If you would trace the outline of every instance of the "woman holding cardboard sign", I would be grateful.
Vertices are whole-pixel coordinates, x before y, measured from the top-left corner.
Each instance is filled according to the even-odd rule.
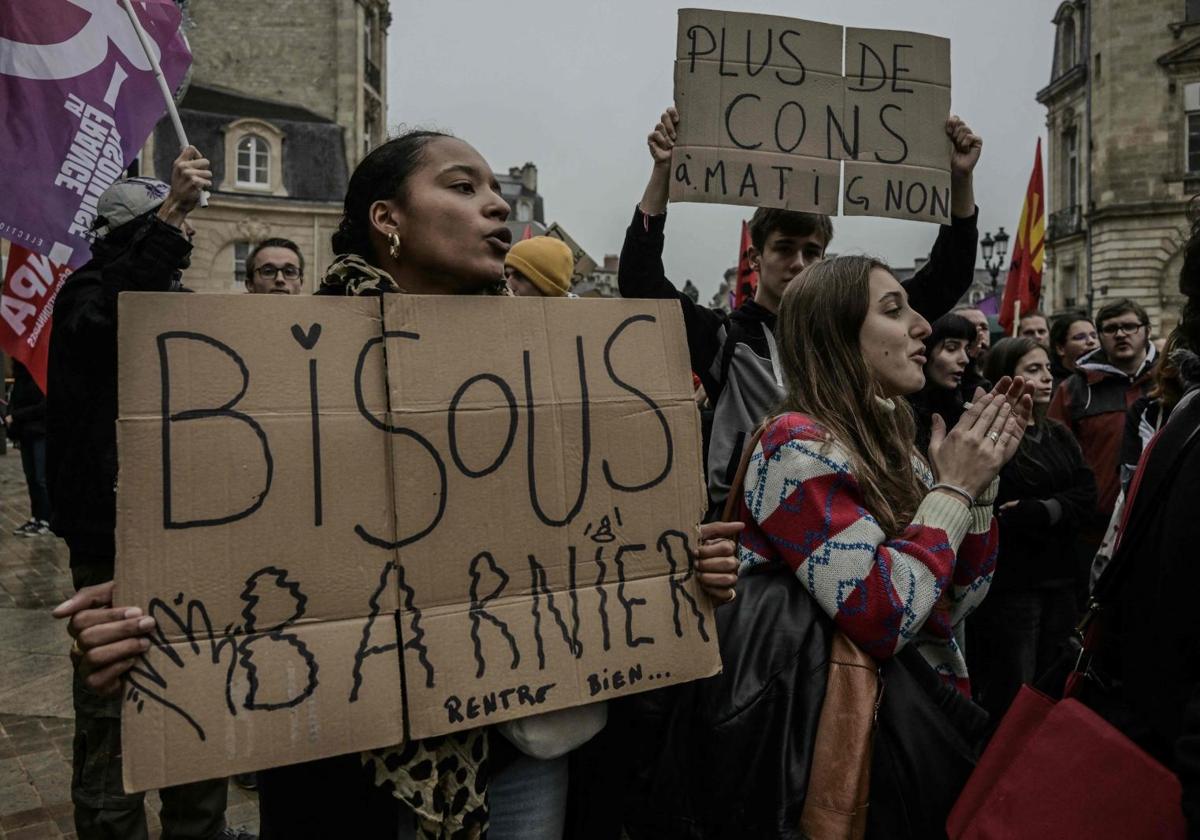
[[[490,837],[549,837],[561,834],[565,762],[514,759],[506,772],[495,772],[489,757],[489,729],[481,728],[365,754],[353,754],[259,773],[263,837],[376,837],[417,836],[426,837],[479,836],[491,824]],[[360,163],[351,178],[341,225],[332,241],[337,257],[322,283],[321,295],[371,295],[392,293],[504,295],[503,267],[512,237],[504,224],[509,212],[488,164],[469,144],[437,132],[410,132],[377,148]],[[115,691],[143,648],[138,637],[152,632],[111,608],[112,584],[85,589],[55,612],[68,618],[80,652],[80,670],[95,690]],[[717,603],[731,600],[737,576],[733,542],[741,523],[716,523],[702,527],[696,565],[701,584]],[[564,732],[563,743],[592,733]]]

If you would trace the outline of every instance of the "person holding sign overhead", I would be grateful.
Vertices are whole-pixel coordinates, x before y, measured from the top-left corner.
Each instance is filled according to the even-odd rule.
[[[621,295],[632,298],[677,298],[683,308],[692,366],[715,407],[707,470],[711,514],[725,501],[746,438],[783,396],[784,382],[775,330],[779,303],[791,280],[823,258],[834,233],[829,216],[760,206],[750,220],[750,262],[760,279],[754,298],[730,314],[700,306],[677,289],[666,277],[662,261],[672,158],[682,117],[673,105],[666,110],[646,139],[654,167],[626,235],[620,259],[618,278]],[[928,260],[904,286],[915,311],[931,322],[949,310],[972,283],[978,234],[972,176],[984,143],[958,116],[948,118],[944,130],[953,143],[951,162],[951,223],[941,226]]]

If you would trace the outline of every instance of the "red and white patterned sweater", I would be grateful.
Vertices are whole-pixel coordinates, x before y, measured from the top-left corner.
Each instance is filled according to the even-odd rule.
[[[970,508],[948,494],[928,493],[902,535],[890,540],[863,505],[863,496],[851,469],[850,455],[810,416],[789,412],[771,421],[749,462],[740,514],[746,525],[738,545],[742,570],[764,563],[785,562],[840,629],[865,652],[881,661],[911,642],[942,677],[969,697],[969,682],[963,653],[955,637],[964,619],[981,603],[991,582],[998,545],[997,528],[991,511],[997,482]],[[913,459],[919,478],[929,487],[934,480],[923,460],[914,452]]]

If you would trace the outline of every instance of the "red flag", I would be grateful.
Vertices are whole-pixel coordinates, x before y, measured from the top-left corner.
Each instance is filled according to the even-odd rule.
[[[749,250],[752,246],[747,224],[743,219],[741,229],[741,239],[737,272],[735,287],[732,291],[732,309],[737,309],[746,301],[754,298],[759,279],[758,272],[751,267]]]
[[[1045,231],[1044,198],[1040,137],[1036,148],[1034,165],[1021,215],[1014,249],[999,314],[999,321],[1006,334],[1013,334],[1015,304],[1019,303],[1021,312],[1029,312],[1037,309],[1040,296],[1042,273],[1044,258],[1044,235]]]
[[[533,237],[533,233],[531,225],[527,224],[524,229],[521,239],[522,241],[530,239]]]
[[[3,286],[0,290],[0,349],[26,366],[42,391],[46,394],[47,362],[53,304],[71,268],[52,262],[46,257],[14,244],[10,250]]]

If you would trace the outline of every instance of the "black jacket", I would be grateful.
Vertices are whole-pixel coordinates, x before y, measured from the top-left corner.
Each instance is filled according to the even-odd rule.
[[[46,436],[46,399],[26,367],[19,362],[13,361],[14,382],[9,398],[9,403],[6,413],[12,415],[12,421],[7,430],[9,438],[18,442],[31,442]]]
[[[151,214],[125,224],[93,245],[93,259],[69,276],[56,301],[49,353],[47,417],[47,474],[52,510],[51,526],[55,533],[66,538],[97,538],[110,542],[115,529],[115,485],[117,474],[116,432],[118,367],[117,352],[117,296],[124,291],[168,291],[177,287],[181,270],[185,267],[192,247],[180,231]],[[152,360],[134,360],[130,363],[148,363]]]
[[[996,502],[999,531],[999,551],[991,592],[1025,590],[1056,581],[1072,581],[1077,574],[1074,546],[1081,529],[1089,522],[1095,507],[1097,491],[1095,479],[1072,433],[1060,423],[1047,419],[1037,428],[1027,432],[1016,455],[1002,468]],[[1017,506],[1001,511],[1000,505],[1017,500]]]
[[[738,585],[738,599],[716,611],[723,674],[676,688],[672,694],[651,692],[633,740],[644,752],[638,756],[642,777],[626,829],[634,840],[653,838],[800,838],[799,822],[805,799],[813,744],[825,692],[828,656],[835,626],[789,570],[764,567],[743,576]],[[868,824],[868,837],[923,840],[945,836],[944,823],[975,762],[975,744],[987,716],[935,674],[911,646],[882,665],[883,691],[874,746]],[[654,695],[671,700],[653,709]]]
[[[776,316],[751,299],[732,313],[699,306],[668,281],[662,261],[666,215],[647,216],[636,208],[624,242],[618,269],[618,282],[622,298],[678,299],[682,307],[692,370],[698,375],[715,410],[706,468],[711,505],[717,510],[724,501],[741,456],[744,441],[781,400],[783,392],[782,378],[772,351]],[[973,281],[977,237],[977,214],[968,219],[953,218],[951,224],[941,226],[927,263],[903,283],[913,308],[931,322],[952,308]]]
[[[1179,775],[1183,788],[1183,808],[1191,837],[1200,837],[1200,627],[1196,619],[1196,594],[1200,589],[1200,565],[1197,561],[1197,548],[1200,544],[1200,434],[1192,436],[1200,427],[1200,390],[1178,404],[1133,479],[1137,487],[1116,554],[1097,585],[1096,598],[1107,607],[1101,616],[1103,635],[1099,656],[1099,670],[1118,684],[1115,693],[1088,701],[1144,749]]]

